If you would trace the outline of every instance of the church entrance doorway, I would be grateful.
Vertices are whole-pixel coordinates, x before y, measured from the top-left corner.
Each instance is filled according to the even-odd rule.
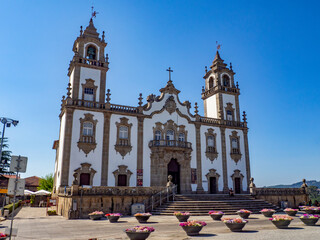
[[[177,161],[177,159],[171,159],[171,160],[168,164],[168,175],[171,175],[172,177],[172,181],[176,186],[177,184],[177,193],[180,193],[180,165]]]
[[[209,188],[210,194],[215,194],[217,193],[216,178],[217,177],[210,177],[210,181],[209,185],[210,189]]]
[[[121,174],[119,174],[118,177],[118,186],[127,186],[127,175]]]
[[[236,194],[240,194],[241,192],[241,181],[240,183],[241,179],[239,177],[235,177],[234,179],[235,183],[235,192]]]

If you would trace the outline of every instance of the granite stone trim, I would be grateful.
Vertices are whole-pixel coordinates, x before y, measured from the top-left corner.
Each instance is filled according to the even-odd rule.
[[[138,130],[137,139],[137,169],[142,170],[141,172],[143,173],[143,137],[144,123],[144,119],[143,117],[139,117],[137,118],[138,122]],[[137,178],[137,186],[139,185],[138,182],[138,175]]]
[[[245,153],[246,169],[246,174],[248,186],[249,188],[249,186],[251,175],[250,163],[249,152],[248,135],[248,131],[246,128],[244,131],[243,129],[244,141]]]
[[[196,151],[197,169],[197,190],[196,188],[197,193],[203,193],[204,191],[202,184],[202,170],[201,153],[201,141],[200,132],[201,124],[197,123],[195,123],[196,137]]]
[[[221,137],[222,155],[222,160],[223,178],[223,191],[224,193],[228,193],[229,190],[228,185],[227,165],[226,145],[225,129],[227,129],[223,127],[220,127]]]
[[[103,139],[102,159],[101,172],[101,186],[108,186],[108,176],[109,160],[110,134],[110,122],[111,114],[109,113],[104,113],[104,120]]]

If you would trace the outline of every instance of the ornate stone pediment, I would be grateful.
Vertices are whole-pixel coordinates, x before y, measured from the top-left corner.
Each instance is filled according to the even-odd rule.
[[[167,83],[167,85],[163,88],[160,89],[160,91],[162,94],[165,93],[174,94],[178,95],[180,92],[181,91],[177,90],[171,80],[170,79]]]
[[[175,100],[174,102],[174,97],[172,96],[170,96],[166,101],[165,105],[165,109],[171,114],[176,111],[177,106],[176,105]]]

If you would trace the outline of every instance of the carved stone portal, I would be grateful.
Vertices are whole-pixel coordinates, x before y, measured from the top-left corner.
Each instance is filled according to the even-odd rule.
[[[125,165],[119,165],[117,170],[113,171],[113,172],[115,179],[115,186],[118,186],[118,176],[121,175],[126,175],[127,177],[127,181],[126,186],[130,186],[130,178],[133,173],[129,170],[127,168],[129,167]]]
[[[192,191],[191,186],[191,169],[190,165],[191,157],[191,153],[192,149],[183,149],[179,150],[163,147],[151,147],[151,156],[150,154],[151,162],[151,186],[166,186],[167,184],[168,168],[168,164],[172,159],[176,159],[180,167],[180,187],[181,193],[189,193]]]
[[[233,171],[235,172],[231,175],[231,177],[233,181],[233,188],[235,192],[236,190],[236,178],[239,178],[240,180],[240,193],[244,192],[243,191],[243,184],[242,184],[244,176],[242,175],[240,170],[237,169]]]
[[[89,185],[93,186],[93,178],[96,172],[95,170],[91,168],[91,164],[87,163],[82,163],[80,168],[77,168],[74,172],[73,177],[74,175],[74,183],[80,184],[79,182],[81,178],[80,179],[81,174],[89,174],[90,176],[90,183]]]
[[[220,175],[217,173],[215,169],[209,169],[209,173],[206,174],[206,176],[208,183],[208,193],[210,190],[210,177],[215,177],[216,179],[216,193],[218,193],[218,184]]]

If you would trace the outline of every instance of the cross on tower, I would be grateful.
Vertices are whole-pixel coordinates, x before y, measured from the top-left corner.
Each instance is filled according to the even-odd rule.
[[[171,72],[173,72],[173,70],[171,70],[170,66],[166,71],[170,72],[169,73],[169,81],[171,81]]]

